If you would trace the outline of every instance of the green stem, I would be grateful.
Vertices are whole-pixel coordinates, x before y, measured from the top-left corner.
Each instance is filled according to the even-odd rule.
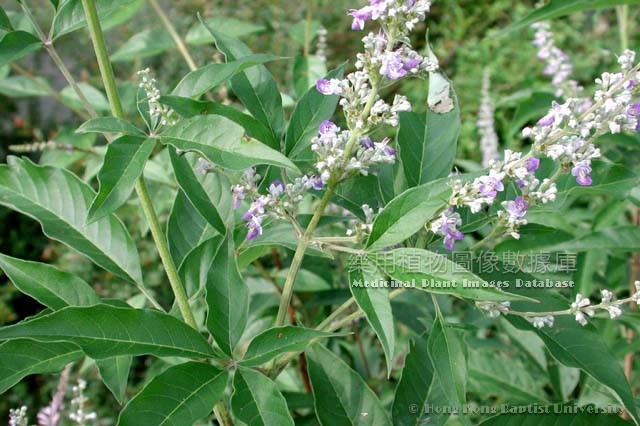
[[[621,5],[616,7],[616,12],[619,30],[620,43],[622,52],[628,49],[629,36],[628,26],[629,18],[628,20],[629,9],[629,5]]]
[[[336,183],[330,183],[327,188],[324,195],[320,201],[304,233],[300,238],[285,281],[284,283],[275,325],[278,327],[284,325],[285,320],[289,305],[290,305],[293,292],[293,286],[306,251],[310,243],[311,237],[324,211],[330,200],[332,194],[336,187]]]
[[[311,32],[312,14],[314,2],[313,0],[307,0],[306,20],[305,25],[305,29],[304,48],[303,53],[305,57],[309,56],[310,52],[311,36]]]
[[[160,19],[163,25],[170,35],[191,71],[195,71],[197,67],[184,42],[177,32],[174,26],[170,20],[156,0],[149,0],[150,4]]]
[[[136,182],[135,188],[142,205],[143,210],[149,224],[150,230],[166,272],[173,292],[184,320],[190,326],[197,329],[197,324],[188,302],[186,293],[177,273],[177,269],[170,254],[165,236],[161,227],[146,186],[143,175]],[[117,89],[116,83],[112,68],[107,51],[94,0],[82,0],[88,26],[98,63],[113,115],[124,120],[125,116]]]
[[[76,94],[91,117],[94,118],[98,115],[80,89],[76,81],[73,77],[56,50],[51,39],[44,34],[27,5],[21,1],[20,5],[29,21],[43,44],[47,52],[58,68],[69,85]]]

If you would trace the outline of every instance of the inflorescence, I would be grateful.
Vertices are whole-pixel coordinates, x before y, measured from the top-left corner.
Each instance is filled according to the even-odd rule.
[[[358,54],[355,63],[356,71],[341,79],[319,79],[316,84],[317,91],[327,96],[339,96],[346,123],[346,128],[327,120],[320,125],[317,136],[312,140],[311,148],[316,155],[315,167],[317,175],[303,176],[286,185],[278,181],[271,182],[267,195],[255,194],[256,181],[246,181],[232,188],[237,207],[250,191],[254,197],[249,209],[243,216],[247,223],[247,239],[252,239],[262,234],[262,222],[267,215],[279,218],[293,215],[295,205],[300,202],[306,190],[318,190],[335,185],[355,175],[367,175],[375,164],[394,163],[397,153],[390,145],[390,138],[374,141],[370,135],[377,126],[388,125],[396,128],[399,123],[398,113],[411,110],[411,106],[405,96],[396,95],[390,104],[379,95],[379,89],[384,85],[409,76],[425,76],[439,67],[434,59],[422,56],[410,47],[408,36],[417,23],[425,19],[431,4],[431,0],[370,0],[368,6],[348,12],[353,19],[352,29],[363,30],[368,21],[376,21],[381,26],[377,32],[370,32],[363,38],[364,52]]]

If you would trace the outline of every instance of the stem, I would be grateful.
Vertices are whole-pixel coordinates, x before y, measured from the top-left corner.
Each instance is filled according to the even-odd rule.
[[[19,74],[27,78],[37,86],[43,90],[47,92],[48,95],[61,104],[70,109],[76,114],[80,117],[85,120],[89,120],[91,116],[85,112],[70,105],[65,104],[61,96],[57,91],[53,90],[50,86],[39,79],[30,72],[13,61],[10,65],[11,69],[12,69]]]
[[[616,12],[619,29],[619,34],[620,40],[621,50],[624,51],[628,49],[628,43],[629,39],[628,34],[628,17],[629,9],[628,5],[621,5],[616,7]]]
[[[74,91],[82,103],[84,107],[92,118],[97,117],[98,115],[80,89],[76,81],[73,77],[54,47],[51,39],[47,36],[44,33],[36,21],[27,5],[22,0],[19,3],[24,12],[49,55],[63,75],[68,84]]]
[[[325,209],[336,186],[336,183],[330,183],[325,193],[315,211],[304,233],[300,239],[291,264],[289,270],[287,277],[284,283],[275,325],[277,327],[284,325],[287,311],[290,304],[293,292],[293,285],[302,262],[306,250],[310,243],[311,236],[317,225]]]
[[[167,16],[156,0],[149,0],[150,4],[166,29],[169,33],[188,66],[191,71],[195,71],[197,67],[184,42]]]
[[[307,0],[306,20],[305,27],[305,31],[304,48],[303,53],[305,57],[309,56],[310,51],[311,37],[311,28],[312,18],[313,4],[313,0]]]
[[[177,270],[168,248],[167,242],[161,227],[146,186],[143,175],[136,182],[135,188],[151,230],[152,235],[169,280],[173,292],[184,320],[190,326],[197,330],[197,324],[188,302],[186,293],[178,275]],[[102,77],[113,115],[119,118],[125,118],[117,88],[115,79],[107,51],[94,0],[82,0],[89,30]]]

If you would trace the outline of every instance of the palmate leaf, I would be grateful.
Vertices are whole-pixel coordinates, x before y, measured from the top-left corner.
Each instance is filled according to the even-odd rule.
[[[297,167],[283,155],[271,148],[255,140],[245,140],[243,136],[244,132],[242,127],[230,120],[221,116],[211,115],[205,115],[182,120],[161,135],[161,142],[172,145],[176,148],[185,151],[195,151],[213,163],[234,170],[243,170],[261,163],[286,168],[296,172],[298,171]]]
[[[364,312],[368,322],[375,332],[383,348],[385,354],[387,370],[387,376],[390,376],[393,367],[395,348],[395,328],[391,305],[388,292],[384,289],[365,287],[358,287],[354,285],[349,285],[351,293],[360,309]],[[368,282],[372,282],[377,279],[385,279],[384,274],[380,272],[376,264],[363,258],[363,265],[350,274],[348,282],[352,283],[356,280]]]
[[[248,426],[269,426],[273,425],[284,426],[293,426],[294,422],[289,412],[285,398],[278,389],[277,384],[263,374],[251,369],[240,367],[235,374],[233,385],[234,391],[231,400],[231,405],[234,417]]]
[[[28,375],[37,374],[53,373],[62,370],[65,365],[80,358],[84,354],[78,345],[67,342],[52,342],[44,343],[29,339],[14,339],[0,344],[0,390],[0,395]]]
[[[343,360],[328,349],[320,345],[315,345],[307,350],[308,370],[312,386],[315,404],[316,415],[320,423],[325,426],[359,425],[378,426],[389,426],[391,422],[379,399],[358,373],[349,367]]]
[[[264,65],[259,65],[244,71],[232,78],[231,85],[234,92],[244,105],[255,118],[269,128],[274,138],[280,142],[283,134],[284,122],[284,114],[282,106],[282,98],[274,78]],[[216,46],[226,57],[227,62],[234,61],[254,53],[241,41],[213,29],[199,16],[201,22],[213,36]]]
[[[291,352],[300,352],[304,351],[306,347],[318,339],[338,336],[342,336],[345,334],[325,332],[307,328],[291,326],[283,326],[268,329],[258,335],[251,341],[243,358],[240,364],[248,366],[258,366],[284,353]]]
[[[69,307],[13,325],[0,328],[0,340],[29,338],[45,342],[55,342],[62,341],[77,344],[90,358],[101,359],[125,355],[143,355],[147,354],[163,357],[170,356],[208,358],[214,355],[212,348],[199,333],[174,317],[157,311],[115,307],[108,305],[96,305],[88,307]]]
[[[228,379],[228,373],[203,363],[189,362],[174,366],[155,377],[128,403],[120,414],[117,425],[122,426],[138,426],[143,425],[166,426],[174,426],[191,425],[209,414],[216,403],[222,396]]]
[[[38,166],[26,159],[7,157],[8,165],[0,165],[0,204],[20,212],[40,222],[44,233],[51,238],[66,244],[89,258],[97,264],[124,279],[136,283],[142,283],[138,253],[130,235],[120,220],[112,214],[89,225],[86,220],[89,206],[95,195],[91,188],[69,171],[47,166]]]
[[[232,236],[228,235],[216,253],[211,249],[210,267],[207,271],[206,300],[208,308],[207,327],[220,347],[227,355],[232,356],[233,351],[241,336],[246,326],[249,307],[249,295],[247,286],[239,271],[235,254],[235,249]]]

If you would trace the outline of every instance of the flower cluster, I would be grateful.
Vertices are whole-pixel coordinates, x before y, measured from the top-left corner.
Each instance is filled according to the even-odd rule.
[[[257,190],[256,184],[260,178],[252,169],[244,173],[243,183],[233,186],[234,206],[238,207],[248,191],[255,196],[249,208],[243,217],[247,222],[248,231],[246,239],[251,240],[263,234],[263,221],[268,217],[279,219],[288,219],[293,217],[297,206],[303,198],[305,193],[312,189],[317,191],[323,189],[323,180],[316,176],[304,176],[296,178],[292,183],[284,184],[277,180],[270,184],[266,195],[260,195]]]
[[[71,412],[68,417],[79,426],[83,426],[87,425],[89,421],[96,420],[98,415],[94,412],[86,412],[86,404],[88,399],[84,394],[87,384],[83,379],[78,379],[77,385],[73,386],[72,391],[74,396],[71,402]]]
[[[347,236],[357,236],[359,240],[362,240],[371,233],[373,225],[375,218],[375,211],[367,204],[361,205],[365,217],[365,221],[363,222],[356,220],[351,223],[349,228],[346,233]]]
[[[17,409],[10,409],[9,414],[9,426],[28,426],[27,410],[27,406],[23,406]]]
[[[64,406],[63,401],[65,396],[72,364],[68,364],[63,370],[60,376],[56,390],[49,404],[38,412],[37,417],[39,426],[57,426],[61,422]]]
[[[315,54],[321,62],[326,63],[327,59],[327,36],[328,32],[326,28],[320,27],[317,31],[317,37],[316,50]]]
[[[536,313],[534,312],[522,312],[511,310],[510,302],[477,302],[476,306],[481,309],[486,311],[491,318],[496,318],[501,315],[514,315],[523,317],[532,324],[535,328],[552,327],[554,323],[554,317],[564,315],[573,315],[575,319],[580,325],[585,326],[588,322],[588,318],[593,316],[599,311],[606,311],[611,319],[615,319],[621,316],[623,312],[621,308],[624,304],[632,302],[637,304],[640,300],[640,281],[634,282],[635,292],[629,297],[624,299],[616,300],[613,293],[609,290],[605,289],[601,290],[601,302],[595,305],[591,303],[591,300],[581,294],[577,294],[574,302],[571,303],[568,309],[560,311]]]
[[[147,68],[136,73],[142,79],[138,86],[145,91],[149,107],[149,113],[152,119],[157,120],[161,126],[170,126],[176,123],[176,118],[173,109],[172,109],[160,103],[159,104],[160,92],[156,84],[156,79],[151,76],[151,70]]]
[[[554,44],[554,35],[551,30],[549,22],[538,22],[531,26],[536,30],[535,37],[532,44],[538,48],[537,57],[546,63],[543,73],[552,78],[552,84],[556,90],[555,95],[566,99],[570,98],[579,99],[581,103],[580,108],[583,112],[591,106],[591,100],[584,97],[584,88],[576,81],[570,78],[573,72],[573,68],[569,56]]]
[[[498,137],[495,130],[494,116],[494,112],[490,94],[490,86],[491,84],[489,71],[485,69],[483,76],[481,95],[481,101],[478,113],[478,118],[477,125],[478,131],[481,137],[480,144],[480,148],[482,156],[482,166],[487,167],[499,159],[498,146]]]
[[[452,180],[451,185],[453,190],[447,208],[468,206],[472,213],[478,213],[486,206],[492,205],[508,181],[514,182],[521,192],[514,200],[507,200],[502,203],[503,210],[499,211],[496,231],[519,239],[518,227],[527,223],[525,218],[528,208],[539,203],[544,204],[555,200],[557,192],[555,181],[562,175],[570,172],[575,178],[578,185],[592,185],[591,161],[601,155],[600,150],[593,143],[595,138],[607,132],[635,131],[640,129],[640,104],[633,101],[639,89],[636,83],[640,78],[639,66],[634,66],[635,53],[627,50],[618,60],[621,67],[621,72],[603,74],[594,81],[600,86],[593,96],[591,107],[587,111],[582,110],[583,101],[571,97],[562,104],[554,101],[549,112],[533,126],[523,129],[523,136],[532,140],[534,145],[526,156],[506,149],[503,161],[494,161],[490,165],[488,174],[463,183],[458,177]],[[540,164],[540,156],[545,156],[560,164],[552,176],[541,181],[535,176]],[[441,228],[433,225],[441,222],[442,217],[437,217],[428,226],[432,231],[444,237],[447,247],[451,248],[451,239],[462,239],[459,233],[452,234],[449,227]]]
[[[271,184],[267,195],[261,195],[249,188],[255,189],[255,181],[234,186],[233,193],[238,205],[247,192],[253,192],[254,197],[250,207],[244,216],[249,230],[247,238],[252,239],[262,234],[262,221],[268,216],[279,218],[293,217],[293,208],[307,190],[320,190],[326,185],[331,187],[348,178],[359,174],[367,175],[374,164],[393,163],[396,157],[396,150],[389,146],[390,139],[375,141],[369,136],[376,127],[382,125],[399,126],[399,112],[411,110],[411,106],[406,97],[397,94],[390,103],[380,97],[379,90],[383,85],[411,75],[425,76],[438,68],[437,61],[430,57],[423,57],[410,47],[408,34],[418,22],[424,19],[431,5],[431,0],[369,0],[369,4],[360,9],[350,11],[353,21],[353,30],[363,30],[367,21],[377,21],[381,28],[377,33],[370,32],[363,39],[364,51],[356,56],[356,71],[341,79],[319,79],[316,84],[317,91],[325,95],[338,95],[346,120],[346,128],[342,129],[335,123],[327,120],[320,124],[318,134],[312,139],[311,146],[316,155],[315,168],[319,176],[304,176],[287,185],[277,181]]]

